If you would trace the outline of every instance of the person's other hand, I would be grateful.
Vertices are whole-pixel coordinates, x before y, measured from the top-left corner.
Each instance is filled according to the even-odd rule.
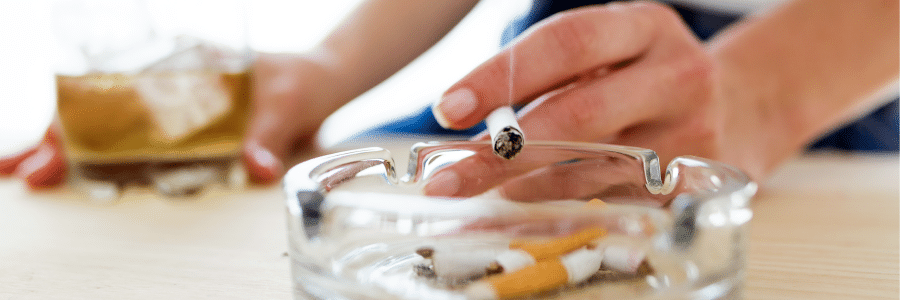
[[[253,68],[253,109],[244,148],[244,161],[252,181],[259,183],[271,183],[279,179],[285,170],[284,161],[296,152],[310,146],[312,139],[325,118],[337,109],[340,104],[330,99],[334,93],[327,88],[330,82],[335,82],[327,69],[307,56],[292,54],[260,54]]]
[[[773,168],[773,162],[767,160],[763,135],[776,134],[766,130],[767,107],[753,102],[749,94],[740,92],[726,66],[718,61],[690,31],[674,10],[653,2],[589,7],[559,14],[548,19],[526,33],[506,49],[477,68],[450,88],[434,109],[436,116],[445,126],[456,129],[467,128],[482,120],[494,109],[512,103],[527,104],[519,113],[521,126],[527,140],[556,140],[598,142],[655,149],[664,165],[678,155],[693,155],[724,161],[744,169],[753,177],[759,178]],[[509,81],[515,94],[510,98]],[[487,139],[482,135],[474,139]]]

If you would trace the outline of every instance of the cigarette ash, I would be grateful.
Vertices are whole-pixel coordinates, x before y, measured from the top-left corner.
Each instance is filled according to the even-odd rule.
[[[512,127],[505,127],[497,136],[493,146],[496,154],[506,159],[510,160],[514,158],[521,150],[523,148],[524,138],[520,131]]]

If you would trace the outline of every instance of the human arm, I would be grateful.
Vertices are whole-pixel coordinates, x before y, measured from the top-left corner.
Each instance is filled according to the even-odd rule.
[[[731,159],[764,155],[751,160],[761,162],[759,173],[769,173],[781,162],[803,149],[816,138],[839,126],[852,120],[875,108],[881,99],[873,98],[873,94],[898,77],[898,0],[874,1],[806,0],[792,2],[764,14],[749,17],[743,22],[719,35],[706,46],[724,70],[735,70],[723,73],[726,86],[736,89],[726,94],[736,97],[749,98],[734,102],[747,106],[733,110],[758,109],[759,116],[767,116],[760,124],[766,126],[759,130],[769,134],[756,136],[757,140],[748,142],[767,147],[748,147]]]

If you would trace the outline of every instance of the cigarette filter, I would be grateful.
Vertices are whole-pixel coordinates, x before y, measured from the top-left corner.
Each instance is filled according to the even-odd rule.
[[[517,121],[515,113],[512,108],[508,106],[504,106],[493,111],[485,120],[493,145],[493,150],[495,154],[506,159],[513,159],[521,150],[524,144],[524,137]]]
[[[565,256],[543,260],[515,272],[493,276],[470,285],[465,292],[470,299],[505,299],[519,297],[552,290],[568,284],[577,284],[591,277],[601,266],[603,258],[603,252],[600,248],[584,247]]]
[[[529,254],[537,260],[541,260],[546,258],[558,256],[572,251],[588,244],[605,235],[605,230],[598,227],[589,227],[571,235],[555,239],[541,243],[515,241],[511,244],[511,248],[515,248],[523,251]]]
[[[586,207],[593,208],[606,208],[607,206],[607,204],[598,198],[593,198],[595,199],[592,199],[585,204]]]

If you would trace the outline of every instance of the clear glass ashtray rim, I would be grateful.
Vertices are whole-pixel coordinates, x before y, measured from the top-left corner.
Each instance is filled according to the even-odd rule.
[[[642,162],[646,189],[653,194],[670,194],[680,178],[681,170],[686,167],[703,167],[714,171],[717,178],[712,178],[719,187],[714,195],[696,195],[699,197],[689,197],[693,200],[725,197],[734,198],[734,206],[746,206],[748,200],[757,192],[757,185],[743,171],[724,163],[694,156],[679,156],[672,159],[663,171],[657,155],[653,150],[635,147],[596,143],[549,141],[532,141],[525,144],[531,148],[551,148],[610,152],[629,156]],[[282,188],[287,198],[290,208],[290,199],[302,191],[310,192],[321,191],[321,186],[312,178],[325,169],[346,163],[364,160],[384,160],[387,180],[393,183],[414,181],[421,171],[416,164],[427,149],[475,146],[491,146],[491,141],[433,141],[417,143],[410,148],[406,174],[401,175],[396,172],[394,154],[385,148],[373,147],[354,149],[312,158],[296,165],[288,170],[282,180]]]

